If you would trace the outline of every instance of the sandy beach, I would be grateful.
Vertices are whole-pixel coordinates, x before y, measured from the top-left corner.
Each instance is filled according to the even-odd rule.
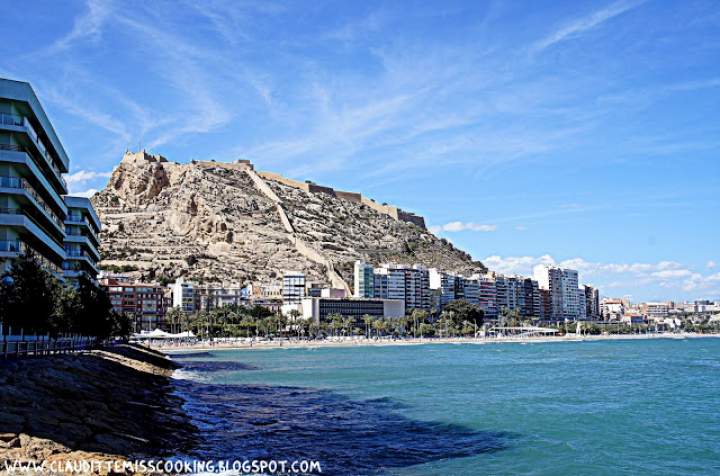
[[[218,350],[262,350],[286,348],[314,348],[337,347],[372,346],[431,345],[444,344],[471,344],[478,345],[508,343],[520,343],[524,344],[543,343],[584,342],[615,340],[681,339],[710,338],[719,338],[720,334],[674,333],[667,333],[659,334],[651,333],[649,334],[605,335],[579,335],[571,334],[555,337],[514,337],[472,338],[467,337],[402,339],[353,337],[343,338],[330,338],[322,340],[266,340],[258,339],[254,340],[242,338],[238,339],[217,339],[213,341],[201,341],[190,343],[181,343],[155,342],[147,343],[149,347],[171,354],[176,352]]]

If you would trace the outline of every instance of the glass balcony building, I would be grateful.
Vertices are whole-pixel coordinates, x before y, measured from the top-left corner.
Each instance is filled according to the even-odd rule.
[[[69,171],[69,159],[51,123],[29,83],[0,78],[0,273],[9,269],[14,258],[26,251],[31,251],[40,259],[44,266],[62,280],[66,274],[64,269],[69,267],[66,250],[76,254],[79,250],[87,253],[89,264],[81,269],[97,275],[99,221],[88,199],[67,196],[68,190],[63,175]],[[86,225],[78,224],[77,228],[68,219],[71,211],[74,215],[87,218]],[[66,235],[68,230],[73,237],[68,241]]]

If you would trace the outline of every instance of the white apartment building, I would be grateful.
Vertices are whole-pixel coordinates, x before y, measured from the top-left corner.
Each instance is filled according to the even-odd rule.
[[[579,287],[578,272],[575,270],[562,268],[551,266],[539,266],[534,269],[534,276],[538,283],[540,288],[549,290],[550,305],[549,314],[550,319],[555,320],[565,320],[563,319],[575,320],[584,319],[585,315],[585,303],[584,290],[581,291]]]
[[[374,270],[372,265],[359,260],[357,260],[354,265],[354,296],[357,298],[370,298],[374,297]]]
[[[172,292],[172,306],[178,308],[187,313],[194,313],[196,309],[193,284],[185,281],[183,277],[179,277],[171,286]]]
[[[399,300],[403,300],[406,310],[419,309],[429,310],[431,306],[431,298],[428,269],[417,265],[410,267],[391,264],[385,264],[377,268],[373,268],[367,264],[359,261],[355,263],[354,276],[355,298],[369,298]]]

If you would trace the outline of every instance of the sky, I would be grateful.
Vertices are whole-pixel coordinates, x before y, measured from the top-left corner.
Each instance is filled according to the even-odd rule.
[[[364,194],[423,215],[431,229],[498,272],[530,275],[537,264],[557,264],[579,270],[581,281],[599,287],[602,295],[640,300],[720,299],[720,9],[717,1],[618,0],[549,2],[491,1],[223,1],[5,1],[0,76],[29,81],[38,93],[71,159],[71,192],[89,194],[102,187],[125,150],[145,148],[175,161],[251,159],[257,168]]]

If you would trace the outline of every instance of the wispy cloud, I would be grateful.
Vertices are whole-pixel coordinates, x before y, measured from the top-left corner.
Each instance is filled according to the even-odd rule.
[[[102,29],[104,25],[111,13],[111,2],[104,0],[86,0],[86,12],[76,18],[72,29],[68,33],[57,40],[44,51],[43,54],[54,54],[67,49],[77,42],[87,39],[97,41],[101,35]]]
[[[71,192],[72,197],[73,196],[77,196],[81,197],[90,198],[99,191],[95,188],[91,188],[89,189],[77,192]]]
[[[641,5],[646,0],[636,0],[632,1],[619,1],[611,4],[586,16],[575,19],[530,46],[530,53],[537,53],[561,42],[580,36],[585,32],[598,27],[609,20]]]
[[[459,232],[463,231],[486,232],[493,232],[497,230],[497,226],[492,224],[481,224],[469,222],[453,221],[442,225],[432,226],[429,228],[431,232],[435,233],[444,232]]]
[[[101,178],[109,178],[113,172],[100,172],[85,170],[81,170],[64,176],[69,186],[74,186],[93,180]]]
[[[609,263],[589,261],[579,257],[563,260],[557,260],[552,255],[546,254],[539,256],[502,256],[494,255],[486,257],[482,262],[491,269],[502,274],[531,276],[539,266],[557,266],[578,270],[582,282],[589,282],[599,287],[600,290],[621,288],[627,291],[636,291],[640,288],[648,286],[678,295],[684,292],[690,292],[699,297],[715,292],[717,283],[720,279],[720,273],[709,275],[702,274],[681,263],[669,259],[656,262]],[[666,294],[665,299],[672,296]]]

